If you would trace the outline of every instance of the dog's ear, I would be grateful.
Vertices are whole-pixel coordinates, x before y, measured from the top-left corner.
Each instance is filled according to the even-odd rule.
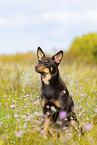
[[[62,50],[60,51],[52,57],[52,58],[56,64],[58,66],[60,63],[63,57],[63,51]]]
[[[37,56],[39,61],[41,61],[41,60],[45,55],[41,48],[39,47],[38,46],[37,52]]]

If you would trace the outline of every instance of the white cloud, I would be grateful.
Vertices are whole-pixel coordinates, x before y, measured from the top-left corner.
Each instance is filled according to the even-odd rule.
[[[3,17],[0,17],[0,26],[1,28],[5,26],[8,26],[9,23],[7,19]]]
[[[80,23],[78,24],[83,23],[91,21],[89,22],[93,21],[91,22],[97,22],[97,9],[96,11],[92,10],[88,11],[84,13],[83,11],[82,13],[70,12],[63,11],[57,12],[59,11],[52,12],[48,12],[43,14],[44,19],[48,21],[53,21],[57,22],[61,24],[67,24],[71,22],[75,24],[76,22],[77,24]]]
[[[47,12],[43,14],[44,19],[48,21],[55,21],[61,23],[65,23],[67,20],[69,13],[64,11],[59,12],[57,11],[53,12]]]
[[[9,0],[0,0],[0,52],[10,52],[12,48],[12,52],[28,50],[37,47],[37,46],[42,44],[43,48],[47,48],[51,50],[53,47],[62,48],[67,48],[70,44],[74,37],[80,36],[87,33],[92,32],[97,32],[97,1],[95,0],[88,0],[84,1],[80,0],[67,0],[56,0],[40,0],[42,1],[36,0],[19,0],[15,1]]]
[[[93,24],[97,23],[97,11],[91,10],[93,11],[89,10],[91,11],[88,11],[84,13],[67,12],[63,11],[57,12],[59,11],[51,12],[46,12],[39,14],[37,14],[33,15],[33,14],[29,16],[25,14],[21,13],[18,13],[14,15],[15,16],[9,19],[5,17],[0,17],[0,25],[1,29],[3,27],[20,28],[26,25],[31,25],[33,26],[38,25],[45,23],[56,23],[62,25],[67,25],[66,28],[69,25],[74,25],[76,24],[80,26],[83,23],[95,23]]]

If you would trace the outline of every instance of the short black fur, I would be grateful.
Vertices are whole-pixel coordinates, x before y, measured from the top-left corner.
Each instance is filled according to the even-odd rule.
[[[59,71],[58,66],[60,63],[63,57],[63,51],[60,51],[51,58],[47,57],[46,57],[44,53],[40,47],[39,46],[37,51],[38,61],[38,65],[35,66],[35,71],[41,74],[42,90],[41,97],[42,101],[43,113],[45,121],[46,123],[46,117],[50,119],[50,121],[55,122],[56,122],[58,118],[60,118],[59,114],[61,113],[59,112],[65,111],[66,113],[67,121],[66,123],[62,117],[62,129],[65,126],[69,126],[70,124],[71,118],[75,121],[79,129],[79,121],[78,123],[77,118],[73,109],[74,109],[74,103],[72,98],[69,94],[69,92],[65,84],[62,80],[59,74]],[[53,111],[52,110],[52,105],[55,109],[55,112]],[[49,113],[49,115],[46,114]]]

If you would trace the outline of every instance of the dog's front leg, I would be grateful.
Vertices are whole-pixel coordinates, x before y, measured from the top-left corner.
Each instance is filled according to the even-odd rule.
[[[72,114],[72,118],[70,122],[71,125],[74,129],[75,127],[75,129],[80,135],[84,135],[84,133],[81,126],[79,129],[79,123],[76,116],[75,112],[73,110]]]
[[[43,102],[44,101],[42,101],[43,112],[44,124],[44,135],[47,136],[48,132],[48,130],[50,122],[50,116],[49,112],[45,106],[43,106],[44,105]]]
[[[47,136],[47,134],[50,122],[50,118],[47,116],[45,116],[44,119],[44,135]]]

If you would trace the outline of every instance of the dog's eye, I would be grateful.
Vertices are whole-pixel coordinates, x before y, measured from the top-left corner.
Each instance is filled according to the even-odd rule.
[[[48,64],[48,60],[46,60],[45,62],[46,66]]]
[[[39,60],[38,63],[41,63],[41,60]]]

